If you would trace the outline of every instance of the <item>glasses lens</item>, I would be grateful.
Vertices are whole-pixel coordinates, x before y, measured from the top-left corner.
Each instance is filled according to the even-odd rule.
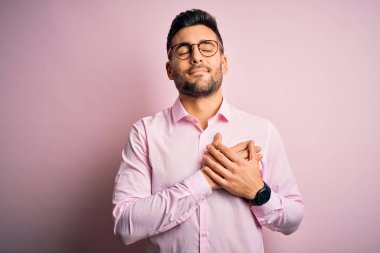
[[[218,46],[217,42],[208,40],[209,41],[202,41],[199,45],[199,49],[202,55],[203,55],[207,57],[213,56],[217,51],[218,50]]]
[[[175,49],[175,54],[177,58],[182,59],[186,59],[190,56],[191,50],[191,45],[189,44],[179,44]]]

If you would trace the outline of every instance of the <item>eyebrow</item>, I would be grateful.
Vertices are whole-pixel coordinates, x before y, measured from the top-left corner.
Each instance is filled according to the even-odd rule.
[[[175,46],[183,44],[194,45],[198,44],[205,41],[215,41],[221,43],[216,39],[203,39],[201,40],[197,43],[191,43],[186,41],[177,43],[170,47],[171,48]]]

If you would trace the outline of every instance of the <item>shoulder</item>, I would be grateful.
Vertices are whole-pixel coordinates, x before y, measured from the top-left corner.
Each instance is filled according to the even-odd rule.
[[[131,132],[135,132],[144,133],[149,129],[156,128],[160,129],[159,128],[163,127],[171,122],[172,122],[172,120],[171,107],[160,111],[153,115],[144,117],[133,123],[132,127]]]

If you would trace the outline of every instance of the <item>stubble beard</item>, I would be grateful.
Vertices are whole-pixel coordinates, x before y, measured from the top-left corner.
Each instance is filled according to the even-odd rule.
[[[185,79],[181,74],[174,70],[173,71],[173,77],[176,87],[180,94],[181,94],[195,98],[206,98],[212,95],[220,89],[222,83],[223,77],[221,66],[219,67],[214,76],[213,74],[208,81],[202,80],[195,82],[190,82]]]

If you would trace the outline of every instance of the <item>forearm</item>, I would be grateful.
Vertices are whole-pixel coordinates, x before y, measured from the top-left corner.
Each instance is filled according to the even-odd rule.
[[[296,231],[302,220],[304,207],[302,198],[288,160],[282,140],[277,130],[274,125],[270,123],[267,127],[269,132],[267,142],[265,145],[265,151],[262,167],[263,171],[262,176],[263,180],[269,185],[272,190],[272,193],[269,201],[265,204],[261,206],[252,206],[251,209],[260,224],[267,227],[272,230],[280,232],[284,234],[290,234]]]
[[[252,211],[261,225],[267,227],[272,230],[280,232],[286,235],[293,233],[297,230],[302,220],[304,207],[303,202],[300,196],[296,195],[284,197],[272,192],[270,200],[265,204],[261,206],[251,206]]]
[[[122,201],[115,203],[114,211],[115,225],[115,234],[122,239],[125,244],[130,244],[145,238],[165,231],[187,220],[194,212],[199,205],[199,202],[211,193],[211,189],[201,172],[197,172],[182,182],[175,185],[159,193],[143,198],[128,198]]]

